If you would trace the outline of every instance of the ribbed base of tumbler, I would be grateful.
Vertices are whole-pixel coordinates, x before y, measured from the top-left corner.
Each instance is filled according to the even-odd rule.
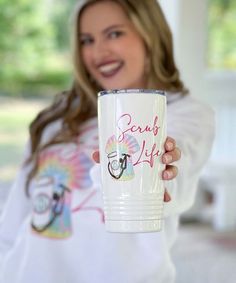
[[[155,220],[136,220],[128,221],[130,220],[116,221],[106,220],[105,223],[106,230],[109,232],[126,233],[137,233],[154,232],[158,232],[162,230],[163,223],[163,219],[159,219]]]

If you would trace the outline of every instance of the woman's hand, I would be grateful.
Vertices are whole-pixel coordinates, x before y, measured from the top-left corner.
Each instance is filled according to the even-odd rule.
[[[175,165],[171,165],[171,163],[179,160],[181,156],[181,152],[177,146],[176,148],[176,143],[174,139],[169,137],[168,136],[165,142],[165,152],[162,156],[162,161],[165,165],[166,163],[166,168],[163,172],[162,176],[163,180],[170,180],[174,179],[177,175],[178,173],[178,169]],[[99,151],[95,151],[92,156],[92,157],[96,163],[99,163],[100,161]],[[165,188],[164,198],[164,202],[168,202],[172,199],[171,198],[167,190]]]
[[[162,176],[163,180],[170,180],[174,179],[177,175],[178,173],[178,168],[175,166],[170,164],[172,163],[179,160],[181,157],[181,152],[179,148],[177,146],[176,148],[176,143],[174,139],[170,137],[167,137],[164,147],[165,147],[165,152],[162,156],[162,162],[167,165],[166,166],[165,170],[163,172]],[[164,201],[167,202],[171,200],[171,198],[167,190],[165,188]]]

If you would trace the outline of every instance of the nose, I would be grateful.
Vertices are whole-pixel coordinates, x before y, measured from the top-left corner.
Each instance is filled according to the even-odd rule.
[[[99,63],[110,54],[110,52],[108,44],[103,40],[97,40],[94,45],[93,51],[94,61],[97,63]]]

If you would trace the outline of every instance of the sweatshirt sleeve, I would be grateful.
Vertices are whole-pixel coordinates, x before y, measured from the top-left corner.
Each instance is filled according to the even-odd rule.
[[[179,214],[190,208],[194,201],[198,183],[198,180],[202,169],[210,155],[214,137],[215,123],[213,110],[208,106],[199,101],[196,100],[190,96],[187,96],[169,104],[167,108],[167,135],[175,139],[177,145],[181,151],[181,159],[174,164],[178,167],[178,175],[174,180],[166,181],[166,187],[171,195],[172,200],[164,205],[164,213],[165,217],[175,214]]]
[[[30,202],[25,192],[25,186],[27,178],[27,173],[29,172],[30,166],[22,166],[19,171],[11,188],[6,202],[2,211],[0,221],[0,265],[8,251],[12,248],[14,244],[20,229],[30,210]],[[28,145],[25,155],[25,159],[29,150],[28,150]]]

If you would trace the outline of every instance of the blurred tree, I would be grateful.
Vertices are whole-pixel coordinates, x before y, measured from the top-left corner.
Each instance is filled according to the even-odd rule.
[[[52,26],[45,15],[42,3],[39,1],[15,0],[13,5],[6,0],[0,0],[0,24],[1,28],[0,53],[1,67],[0,74],[2,84],[4,81],[7,85],[10,82],[14,84],[14,81],[22,77],[35,76],[43,66],[45,56],[48,51],[53,49],[53,37],[55,33]]]
[[[57,48],[62,51],[68,50],[68,47],[70,39],[70,22],[72,13],[75,6],[77,1],[79,0],[70,0],[65,2],[65,0],[57,0],[56,3],[53,8],[53,12],[51,18],[52,23],[55,28],[55,33],[57,45]]]
[[[213,69],[221,69],[236,70],[236,0],[209,0],[209,13],[208,36],[208,66]]]
[[[74,1],[50,0],[40,0],[36,1],[26,0],[15,0],[13,3],[6,0],[0,0],[0,60],[1,64],[0,75],[0,87],[1,91],[9,94],[24,93],[28,92],[32,94],[50,91],[50,87],[59,88],[67,85],[69,78],[69,67],[67,54],[64,53],[68,50],[69,43],[68,28],[68,19],[70,11]]]

